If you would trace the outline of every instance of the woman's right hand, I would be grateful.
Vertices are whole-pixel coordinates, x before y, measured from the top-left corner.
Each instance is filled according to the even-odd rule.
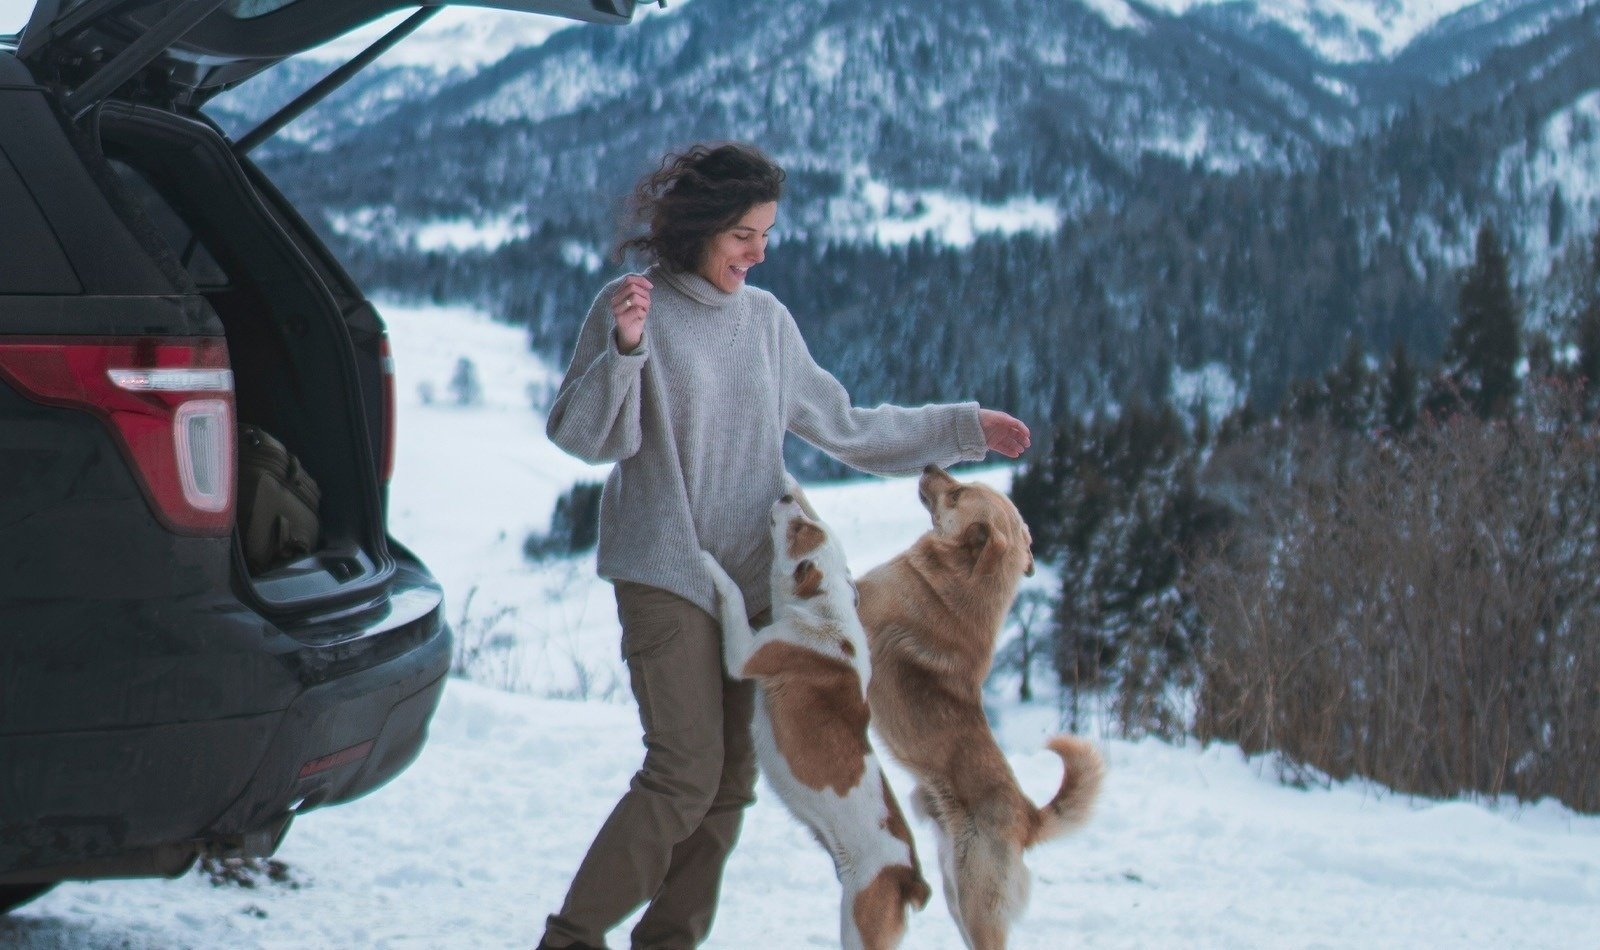
[[[653,287],[652,283],[642,275],[631,274],[625,277],[612,298],[611,307],[614,316],[616,343],[619,351],[625,354],[631,353],[639,347],[642,342],[645,320],[650,307],[650,293]]]

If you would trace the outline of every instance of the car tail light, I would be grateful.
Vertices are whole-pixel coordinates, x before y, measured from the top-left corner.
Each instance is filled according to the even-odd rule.
[[[155,513],[170,529],[188,534],[225,535],[233,529],[235,446],[233,381],[225,341],[215,338],[55,339],[0,341],[0,374],[29,397],[41,403],[85,410],[100,418],[115,436]]]
[[[383,444],[380,448],[379,472],[381,483],[389,483],[393,473],[395,461],[396,426],[395,366],[388,335],[380,337],[379,347],[382,375],[383,411],[384,415]]]

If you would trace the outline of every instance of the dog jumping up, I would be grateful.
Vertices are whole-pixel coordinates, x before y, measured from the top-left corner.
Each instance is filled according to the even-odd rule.
[[[870,674],[869,645],[856,613],[855,592],[839,545],[791,480],[790,491],[773,505],[772,624],[755,633],[749,626],[744,599],[736,584],[708,552],[701,555],[719,594],[726,666],[731,677],[755,680],[758,694],[752,730],[760,768],[791,812],[808,827],[832,857],[842,889],[841,942],[845,950],[887,950],[898,946],[906,929],[907,907],[924,908],[932,892],[922,875],[908,826],[869,743],[866,690]]]
[[[1030,532],[1015,507],[1004,495],[980,483],[962,483],[931,465],[919,481],[919,495],[934,525],[907,550],[859,580],[859,614],[869,639],[873,675],[868,685],[872,722],[893,756],[917,776],[913,805],[935,823],[946,902],[968,946],[977,950],[1004,949],[1009,928],[1026,905],[1030,883],[1022,851],[1085,823],[1105,773],[1101,756],[1089,742],[1063,734],[1046,745],[1062,757],[1066,772],[1055,796],[1042,809],[1026,798],[988,726],[981,695],[999,633],[1022,577],[1033,573]]]

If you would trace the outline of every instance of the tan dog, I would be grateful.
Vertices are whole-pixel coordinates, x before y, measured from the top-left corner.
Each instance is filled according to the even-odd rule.
[[[866,686],[870,673],[867,639],[855,611],[855,594],[841,548],[791,481],[791,492],[773,506],[772,624],[753,633],[739,587],[708,552],[701,555],[719,594],[725,660],[730,676],[755,680],[759,694],[751,730],[762,772],[792,813],[809,827],[834,860],[843,891],[840,941],[845,950],[889,950],[899,945],[905,930],[907,906],[924,907],[932,893],[922,876],[909,829],[869,743]]]
[[[1010,924],[1026,905],[1030,878],[1021,858],[1025,849],[1086,822],[1104,772],[1102,758],[1088,741],[1058,735],[1046,744],[1063,758],[1066,772],[1057,794],[1043,809],[1035,806],[1022,792],[986,721],[981,694],[1002,625],[1022,576],[1034,572],[1029,529],[1009,499],[986,485],[958,482],[938,467],[928,466],[918,486],[934,526],[907,551],[859,579],[859,613],[869,638],[873,675],[868,686],[872,721],[893,755],[918,777],[914,803],[935,822],[946,901],[968,946],[980,950],[1004,948]]]

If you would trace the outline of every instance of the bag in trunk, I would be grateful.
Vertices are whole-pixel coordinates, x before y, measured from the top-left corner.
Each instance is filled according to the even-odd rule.
[[[254,576],[306,555],[317,548],[320,534],[320,489],[298,460],[279,440],[256,426],[246,425],[241,428],[239,440],[238,493],[237,507],[239,532],[247,565]]]

